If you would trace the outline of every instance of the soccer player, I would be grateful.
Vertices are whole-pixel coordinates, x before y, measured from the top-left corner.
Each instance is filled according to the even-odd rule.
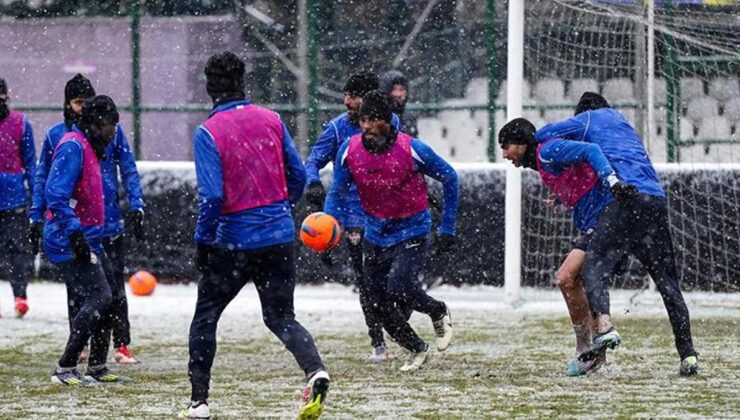
[[[611,322],[608,289],[608,281],[623,255],[631,253],[644,265],[657,287],[668,313],[680,359],[679,374],[688,376],[698,374],[698,362],[691,334],[689,312],[680,289],[668,219],[666,194],[638,134],[622,114],[610,107],[606,99],[596,93],[585,92],[577,104],[574,117],[542,127],[536,134],[537,141],[545,141],[554,137],[584,141],[598,145],[615,170],[619,179],[637,188],[639,196],[628,203],[611,203],[604,208],[592,235],[582,274],[592,312],[597,320],[597,335],[590,350],[581,355],[581,360],[588,360],[608,347],[613,348],[619,345],[621,338]]]
[[[74,311],[70,311],[71,323],[69,339],[56,369],[51,378],[53,383],[65,385],[76,385],[100,382],[124,382],[129,380],[111,372],[106,365],[106,361],[110,337],[110,308],[112,293],[107,274],[109,263],[102,245],[102,238],[105,222],[104,190],[101,166],[107,146],[113,141],[119,117],[115,104],[109,97],[100,94],[83,102],[80,118],[71,131],[63,135],[54,151],[46,185],[47,222],[44,229],[44,248],[49,260],[58,267],[67,289],[67,300],[76,302]],[[76,368],[79,355],[88,340],[92,340],[87,372],[83,378]]]
[[[399,116],[402,130],[413,137],[418,136],[417,117],[415,113],[406,110],[406,106],[410,93],[410,85],[406,76],[398,70],[392,70],[385,73],[380,77],[379,88],[391,96],[392,100],[392,109],[395,114]]]
[[[601,211],[618,196],[626,200],[637,194],[634,188],[619,181],[614,171],[598,145],[552,138],[538,144],[535,135],[536,129],[531,122],[523,118],[516,118],[502,127],[498,137],[505,159],[510,160],[515,166],[536,170],[547,188],[551,191],[558,203],[573,211],[573,223],[582,235],[580,240],[569,253],[558,270],[556,277],[567,306],[576,337],[576,357],[590,349],[592,342],[592,331],[594,320],[591,315],[586,294],[580,279],[580,275],[588,250],[591,237]],[[570,376],[580,376],[597,369],[605,362],[605,352],[588,361],[574,360],[570,362],[566,374]]]
[[[431,297],[423,290],[418,277],[427,257],[428,235],[431,230],[431,217],[428,207],[428,196],[425,174],[442,182],[444,190],[444,207],[436,243],[439,251],[449,251],[454,245],[455,226],[458,200],[458,178],[453,168],[430,148],[419,140],[395,129],[391,123],[392,116],[390,98],[382,91],[376,90],[365,94],[359,113],[362,133],[353,136],[341,146],[334,167],[333,182],[325,204],[325,212],[336,216],[342,214],[349,187],[356,185],[362,208],[367,214],[364,254],[365,260],[368,304],[381,309],[383,326],[395,341],[412,355],[401,368],[402,372],[420,369],[429,356],[429,347],[408,324],[406,311],[410,309],[426,314],[431,318],[437,339],[436,346],[439,351],[446,350],[452,338],[452,325],[449,311],[446,304]]]
[[[364,72],[351,75],[344,85],[344,101],[347,111],[332,119],[315,143],[305,163],[308,188],[305,198],[315,211],[320,211],[324,208],[325,190],[319,176],[320,169],[336,159],[339,147],[351,137],[361,132],[359,121],[359,109],[365,93],[378,88],[378,78],[374,73]],[[337,215],[337,219],[344,227],[351,264],[355,275],[354,283],[358,287],[361,306],[373,348],[369,357],[370,361],[378,362],[390,359],[391,355],[385,344],[378,309],[368,304],[364,276],[362,250],[365,218],[355,186],[350,186],[342,213]],[[322,260],[331,265],[331,252],[322,254]],[[398,116],[394,115],[391,122],[396,129],[400,129]]]
[[[208,119],[196,129],[194,136],[194,154],[199,196],[199,211],[195,236],[196,244],[196,265],[203,275],[198,285],[198,296],[189,336],[189,375],[192,386],[191,402],[186,415],[191,418],[207,418],[211,415],[208,404],[210,373],[216,350],[216,327],[222,312],[249,280],[255,284],[262,305],[263,321],[293,355],[308,379],[298,418],[316,418],[322,411],[329,385],[329,377],[311,335],[295,318],[293,305],[295,280],[294,245],[295,229],[290,207],[299,200],[305,187],[305,170],[287,128],[277,113],[252,104],[245,99],[244,86],[245,63],[233,53],[225,52],[210,56],[205,68],[206,90],[215,105]]]
[[[32,175],[35,169],[35,148],[32,128],[25,115],[9,109],[7,84],[4,79],[0,79],[0,265],[9,276],[15,301],[15,313],[18,318],[23,317],[29,310],[27,298],[27,283],[32,274],[32,265],[33,261],[28,238],[27,197],[28,191],[33,191]],[[24,181],[28,183],[26,188]]]
[[[102,234],[103,246],[111,264],[112,273],[110,278],[113,301],[111,305],[113,340],[115,350],[114,359],[118,364],[133,364],[139,362],[133,356],[129,348],[131,341],[127,299],[125,289],[124,268],[125,250],[123,245],[124,223],[120,206],[118,171],[120,171],[129,204],[127,218],[130,229],[137,240],[143,240],[144,205],[136,163],[127,138],[120,125],[116,125],[114,140],[107,147],[100,163],[103,179],[105,206],[105,224]],[[35,253],[38,253],[38,244],[43,228],[43,214],[47,207],[44,190],[51,165],[54,150],[63,136],[72,130],[81,118],[82,103],[87,99],[95,96],[95,91],[90,81],[81,74],[77,74],[65,84],[64,120],[49,129],[42,147],[34,182],[36,186],[30,213],[31,225],[30,235]],[[69,305],[77,303],[70,300]],[[76,310],[70,306],[70,312]]]

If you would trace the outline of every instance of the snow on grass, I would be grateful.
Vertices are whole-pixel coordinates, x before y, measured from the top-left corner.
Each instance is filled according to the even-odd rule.
[[[552,417],[740,417],[740,355],[736,349],[740,317],[740,296],[730,294],[686,293],[693,320],[693,329],[702,369],[699,378],[678,377],[678,358],[660,297],[652,292],[613,291],[613,312],[624,340],[622,348],[609,354],[609,366],[603,371],[585,378],[565,378],[566,363],[573,355],[574,341],[560,293],[555,290],[523,289],[524,300],[514,307],[503,303],[503,290],[489,287],[439,288],[431,294],[446,301],[451,309],[456,337],[447,353],[436,354],[422,370],[414,374],[400,374],[401,359],[384,364],[366,363],[369,344],[357,298],[348,287],[333,285],[296,287],[296,311],[298,318],[313,334],[333,378],[326,418],[431,418]],[[25,320],[14,320],[7,282],[0,284],[0,307],[5,317],[0,320],[0,390],[4,403],[1,418],[173,418],[190,397],[187,375],[187,333],[195,302],[195,285],[160,286],[151,297],[129,297],[134,353],[144,361],[143,365],[114,368],[136,380],[132,384],[73,389],[50,385],[49,378],[66,340],[67,324],[64,286],[51,283],[33,283],[29,288],[31,310]],[[249,284],[224,312],[219,328],[219,348],[213,372],[211,407],[217,418],[294,418],[303,383],[302,375],[291,356],[263,325],[256,291]],[[426,317],[415,313],[411,321],[424,338],[433,343],[431,324]],[[394,354],[402,356],[401,351],[393,345]]]

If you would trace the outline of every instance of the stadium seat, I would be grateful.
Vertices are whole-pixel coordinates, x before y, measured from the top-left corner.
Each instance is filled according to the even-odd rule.
[[[573,111],[569,109],[549,109],[544,111],[544,120],[549,123],[560,121],[569,118],[573,116]]]
[[[563,80],[547,78],[538,80],[535,84],[533,92],[533,96],[539,103],[546,104],[560,104],[565,102],[565,92]]]
[[[719,107],[718,101],[714,98],[702,95],[690,99],[687,103],[686,116],[694,121],[698,121],[710,117],[718,115]]]
[[[487,103],[488,99],[488,85],[487,79],[483,78],[475,78],[470,80],[470,81],[466,87],[465,94],[465,98],[469,103],[474,104],[478,104]]]
[[[690,140],[696,137],[695,130],[696,132],[696,127],[694,123],[691,119],[687,118],[681,118],[679,122],[679,132],[681,140]]]
[[[531,88],[529,82],[526,80],[524,80],[523,85],[523,103],[531,103]],[[498,93],[497,99],[505,104],[506,101],[506,96],[507,82],[505,79],[501,84]]]
[[[728,101],[724,103],[724,116],[728,118],[731,121],[735,123],[740,123],[740,96],[738,96],[728,100]]]
[[[613,102],[630,101],[635,99],[634,94],[634,84],[629,78],[613,78],[605,81],[603,87],[602,94],[608,101]]]
[[[713,116],[702,119],[699,128],[698,136],[696,136],[697,140],[729,140],[731,135],[730,122],[724,116]]]
[[[729,100],[731,98],[735,98],[740,96],[740,84],[737,78],[718,78],[710,80],[709,84],[709,95],[721,102]]]
[[[686,103],[693,98],[705,95],[704,94],[704,84],[702,80],[698,78],[692,77],[682,78],[680,81],[680,86],[682,102]]]
[[[633,108],[622,108],[618,109],[625,117],[631,125],[639,130],[640,129],[637,125],[637,112],[638,111]]]
[[[665,104],[667,97],[666,80],[662,78],[656,78],[654,81],[654,96],[656,104]]]
[[[419,138],[430,146],[441,156],[445,158],[449,158],[450,151],[448,142],[442,138],[442,128],[440,120],[437,118],[421,118],[417,121],[419,133]]]
[[[594,92],[599,92],[599,87],[597,82],[595,79],[585,78],[581,78],[579,79],[574,79],[570,82],[570,86],[567,95],[567,99],[569,99],[573,102],[576,103],[583,93],[587,91]]]

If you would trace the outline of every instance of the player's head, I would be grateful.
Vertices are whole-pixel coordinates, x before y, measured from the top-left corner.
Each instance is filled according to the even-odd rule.
[[[585,92],[581,97],[575,109],[574,115],[577,115],[583,112],[597,109],[611,107],[607,101],[604,97],[597,93],[591,92]]]
[[[233,53],[227,51],[215,54],[209,58],[205,67],[206,83],[206,89],[214,104],[216,105],[233,100],[245,99],[245,62]]]
[[[535,137],[536,128],[531,122],[523,118],[516,118],[503,126],[498,135],[498,140],[503,152],[503,157],[512,162],[516,167],[536,168],[535,155],[537,144]]]
[[[88,99],[83,102],[82,109],[79,121],[78,126],[83,132],[98,156],[101,160],[105,158],[104,150],[113,139],[115,135],[116,126],[119,121],[119,114],[116,106],[113,100],[109,97],[105,95],[99,95]]]
[[[9,109],[7,104],[7,100],[8,90],[6,81],[0,77],[0,120],[4,119],[9,113]]]
[[[405,109],[405,106],[408,99],[409,89],[409,84],[408,80],[404,74],[397,70],[392,70],[383,74],[380,79],[380,89],[389,94],[393,100],[393,111],[401,115]]]
[[[377,75],[371,72],[362,72],[351,75],[346,82],[343,89],[344,95],[344,104],[346,107],[351,124],[357,124],[359,121],[358,112],[364,96],[369,92],[373,90],[378,89],[379,83]]]
[[[81,115],[83,102],[87,99],[95,96],[96,93],[92,85],[91,81],[81,74],[78,73],[66,83],[64,93],[65,97],[64,102],[64,118],[66,125],[71,126],[78,123]]]
[[[396,133],[391,123],[392,114],[391,107],[391,98],[384,92],[380,90],[372,90],[364,96],[359,112],[359,121],[362,132],[362,139],[364,147],[372,153],[384,153],[395,143]]]

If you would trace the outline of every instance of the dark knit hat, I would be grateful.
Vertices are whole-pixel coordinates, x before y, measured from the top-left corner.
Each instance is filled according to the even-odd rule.
[[[379,88],[379,82],[378,77],[376,74],[369,72],[364,72],[351,75],[344,85],[343,92],[349,93],[350,95],[364,97],[369,92]]]
[[[245,63],[242,59],[232,52],[228,51],[212,55],[207,61],[204,72],[207,80],[206,85],[206,91],[216,105],[228,100],[244,98],[245,94]]]
[[[80,128],[84,129],[94,124],[105,123],[116,125],[119,121],[119,114],[116,106],[113,100],[109,97],[105,95],[99,95],[88,99],[83,103],[80,121]]]
[[[81,74],[78,73],[65,84],[65,103],[77,98],[89,98],[96,95],[95,89],[94,89],[90,80]]]
[[[392,70],[383,74],[380,78],[379,85],[379,89],[380,89],[388,93],[390,93],[395,85],[400,85],[404,87],[408,92],[409,88],[409,84],[408,80],[405,75],[401,72],[397,70]]]
[[[535,127],[531,122],[524,118],[517,118],[505,124],[499,132],[498,137],[498,141],[500,145],[509,144],[529,144],[536,143],[535,135],[536,131]]]
[[[368,92],[364,95],[359,112],[360,119],[366,117],[371,120],[382,120],[390,123],[392,118],[391,99],[387,93],[377,89]]]
[[[575,109],[574,116],[586,111],[593,110],[602,108],[611,107],[610,106],[606,99],[602,96],[597,93],[591,92],[585,92],[581,97]]]

